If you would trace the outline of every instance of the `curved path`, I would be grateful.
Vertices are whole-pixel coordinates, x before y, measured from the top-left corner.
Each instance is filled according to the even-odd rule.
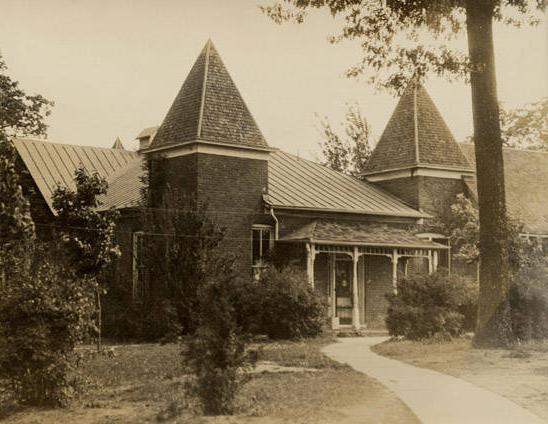
[[[386,340],[386,337],[362,337],[358,338],[340,338],[338,343],[327,346],[322,350],[326,355],[339,362],[347,364],[356,370],[374,378],[391,390],[411,409],[424,424],[547,424],[543,420],[509,400],[501,396],[454,377],[434,371],[416,367],[391,359],[380,356],[371,351],[369,347]]]

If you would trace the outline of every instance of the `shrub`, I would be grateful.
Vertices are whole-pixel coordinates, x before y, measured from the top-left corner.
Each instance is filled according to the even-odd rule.
[[[250,363],[250,358],[246,353],[246,339],[237,324],[234,305],[232,304],[234,279],[232,276],[220,276],[215,280],[209,280],[198,289],[199,300],[197,313],[198,317],[198,327],[183,353],[195,376],[191,389],[200,399],[204,414],[211,415],[232,414],[234,410],[234,401],[238,391],[244,381],[240,371]]]
[[[260,281],[256,283],[257,301],[260,305],[259,320],[261,327],[260,331],[275,339],[287,339],[316,336],[321,333],[326,322],[327,313],[327,306],[325,302],[307,282],[306,273],[295,267],[288,267],[280,269],[271,267],[263,273]]]
[[[411,340],[419,340],[434,337],[456,337],[464,332],[465,315],[461,311],[477,299],[477,287],[455,276],[448,276],[447,272],[441,271],[430,275],[418,274],[403,278],[398,287],[398,293],[387,295],[389,303],[386,323],[389,333],[393,336],[403,336]]]
[[[44,257],[43,252],[30,260],[18,260],[18,273],[11,273],[11,277],[0,290],[0,379],[6,379],[10,390],[21,404],[59,406],[65,404],[77,389],[75,374],[75,363],[77,359],[74,349],[77,342],[87,335],[93,321],[95,283],[91,279],[79,278],[72,272]]]
[[[548,338],[548,263],[545,261],[522,269],[513,276],[513,283],[510,289],[509,300],[511,310],[513,334],[518,341],[523,341]]]

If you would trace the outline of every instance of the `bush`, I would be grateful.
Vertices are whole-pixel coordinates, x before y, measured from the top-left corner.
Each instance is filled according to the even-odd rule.
[[[548,263],[545,261],[522,269],[514,275],[512,284],[509,295],[509,301],[511,309],[512,329],[514,335],[518,341],[523,341],[544,339],[548,338]]]
[[[76,344],[88,334],[93,322],[95,284],[93,280],[78,278],[71,272],[42,256],[18,261],[18,272],[11,273],[11,277],[0,291],[0,379],[6,379],[10,390],[21,404],[63,406],[77,390],[75,367],[77,356],[74,350]]]
[[[448,276],[447,272],[442,271],[429,275],[418,274],[403,278],[398,285],[398,293],[387,295],[389,303],[386,324],[391,336],[403,336],[411,340],[420,340],[435,337],[449,338],[461,335],[464,331],[465,315],[461,312],[465,309],[474,309],[466,305],[473,304],[477,298],[477,286],[455,276]]]
[[[235,309],[232,303],[235,279],[229,275],[214,281],[210,280],[198,289],[198,296],[199,300],[197,313],[198,327],[183,353],[195,376],[194,382],[190,387],[200,400],[202,405],[204,414],[211,415],[232,414],[234,410],[234,401],[237,393],[244,381],[240,371],[250,364],[250,358],[246,353],[246,339],[237,324]]]
[[[281,269],[271,267],[263,273],[260,281],[255,283],[257,292],[255,296],[260,307],[258,320],[261,324],[260,332],[274,339],[289,339],[301,337],[310,337],[320,335],[326,323],[327,313],[327,305],[320,295],[307,283],[306,273],[295,267],[288,267]]]
[[[117,297],[114,293],[108,293],[103,302],[103,336],[109,339],[119,341],[148,342],[175,342],[182,332],[182,327],[176,309],[171,300],[160,298],[154,299],[146,303],[138,302],[132,302],[127,299]]]

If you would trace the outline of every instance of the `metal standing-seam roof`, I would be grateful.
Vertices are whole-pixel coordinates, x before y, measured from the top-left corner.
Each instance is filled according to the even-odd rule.
[[[383,215],[413,217],[428,217],[422,213],[405,204],[399,199],[372,184],[341,173],[319,164],[281,151],[271,152],[269,162],[268,191],[267,203],[275,207],[290,209],[304,209],[363,214]]]
[[[274,207],[285,209],[292,209],[421,218],[428,216],[410,207],[397,198],[370,183],[361,181],[330,169],[317,163],[280,151],[276,151],[269,154],[268,191],[267,202]],[[96,171],[105,178],[109,184],[108,194],[100,199],[103,204],[101,209],[134,207],[140,203],[142,182],[142,159],[137,153],[118,149],[110,149],[59,144],[41,141],[18,139],[15,143],[16,148],[51,209],[51,197],[57,183],[74,188],[74,172],[81,162],[88,171]]]
[[[120,175],[128,166],[136,161],[141,163],[137,153],[120,149],[114,149],[54,143],[46,141],[19,138],[14,140],[14,145],[18,153],[31,175],[46,202],[52,211],[52,196],[57,184],[73,189],[75,188],[74,173],[79,166],[83,166],[90,173],[95,171],[109,181],[115,176]]]

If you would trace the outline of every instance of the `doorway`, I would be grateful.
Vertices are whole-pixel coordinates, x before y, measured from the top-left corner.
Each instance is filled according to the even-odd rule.
[[[335,260],[335,303],[336,309],[335,314],[338,319],[340,325],[352,325],[352,288],[353,274],[352,276],[353,263],[351,258],[343,257],[337,257]]]

